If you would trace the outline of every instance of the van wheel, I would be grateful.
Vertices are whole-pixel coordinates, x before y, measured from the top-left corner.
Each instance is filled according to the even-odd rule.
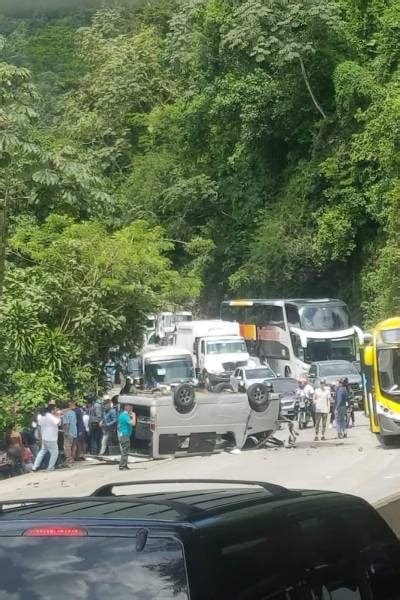
[[[285,378],[289,378],[292,377],[292,372],[290,368],[291,367],[286,366],[284,370],[284,374]]]
[[[232,392],[234,391],[232,385],[229,383],[219,383],[214,387],[214,391],[217,393],[220,393],[224,391],[228,391]]]
[[[256,412],[264,412],[268,407],[270,403],[269,396],[269,390],[265,384],[259,383],[261,384],[254,384],[250,386],[247,392],[248,398],[249,403],[252,410]]]
[[[177,411],[182,414],[186,414],[192,411],[195,405],[195,395],[193,387],[188,384],[181,384],[174,390],[173,397],[175,406]]]

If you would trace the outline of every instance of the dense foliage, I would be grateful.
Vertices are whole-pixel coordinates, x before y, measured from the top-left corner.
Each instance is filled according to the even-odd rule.
[[[32,399],[42,383],[46,389],[88,385],[110,344],[130,348],[139,343],[145,313],[167,303],[194,304],[214,315],[223,296],[338,296],[348,301],[359,324],[366,325],[400,310],[400,190],[399,169],[400,103],[399,71],[400,0],[156,0],[149,2],[125,2],[95,11],[77,8],[32,16],[3,16],[0,20],[3,61],[0,65],[0,237],[0,283],[5,282],[0,329],[3,351],[3,393],[14,402],[26,385],[26,374],[32,373]]]

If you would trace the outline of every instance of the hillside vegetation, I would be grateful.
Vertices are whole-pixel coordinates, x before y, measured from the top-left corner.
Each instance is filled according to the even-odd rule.
[[[38,389],[86,384],[110,345],[132,348],[139,339],[144,314],[166,303],[196,304],[207,314],[217,314],[221,298],[233,296],[338,296],[349,302],[357,322],[365,326],[400,310],[400,184],[399,177],[400,123],[400,0],[153,0],[93,9],[91,3],[74,6],[37,4],[35,14],[9,9],[0,20],[2,59],[0,66],[0,236],[0,285],[4,284],[1,329],[5,394],[13,400],[33,372]]]

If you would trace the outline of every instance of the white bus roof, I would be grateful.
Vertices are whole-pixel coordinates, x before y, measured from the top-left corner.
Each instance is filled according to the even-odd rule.
[[[339,299],[329,298],[314,298],[316,299],[308,298],[286,298],[284,299],[245,299],[229,300],[223,301],[223,304],[227,304],[231,306],[252,306],[255,304],[271,304],[280,305],[285,303],[297,305],[318,304],[346,304],[345,302]]]

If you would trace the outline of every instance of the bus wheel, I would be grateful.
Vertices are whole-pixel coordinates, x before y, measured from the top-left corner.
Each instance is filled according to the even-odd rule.
[[[292,377],[292,372],[290,368],[291,367],[286,366],[284,370],[284,374],[285,378],[289,378]]]
[[[396,435],[391,436],[393,435],[386,436],[378,435],[379,440],[382,445],[383,446],[387,448],[400,446],[400,436]]]

